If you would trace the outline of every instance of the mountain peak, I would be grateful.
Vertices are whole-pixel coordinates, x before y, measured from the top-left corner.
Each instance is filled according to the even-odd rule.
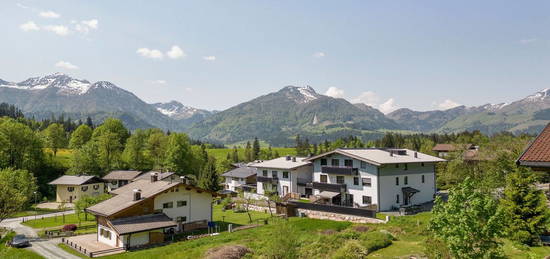
[[[177,119],[186,119],[198,114],[204,116],[209,116],[212,112],[195,108],[184,105],[180,102],[173,100],[165,103],[158,102],[160,103],[155,103],[151,104],[156,110],[165,115],[172,118]]]
[[[546,88],[529,96],[524,99],[528,101],[533,101],[535,102],[544,100],[550,96],[550,88]]]
[[[280,90],[279,92],[284,94],[289,98],[293,99],[295,102],[300,103],[307,103],[314,100],[318,99],[321,95],[316,92],[311,86],[307,85],[302,87],[298,86],[287,86]]]

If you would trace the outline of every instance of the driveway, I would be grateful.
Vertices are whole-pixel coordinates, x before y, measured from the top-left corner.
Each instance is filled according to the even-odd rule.
[[[25,221],[34,219],[34,216],[27,216],[29,217],[11,218],[0,222],[0,227],[8,228],[14,230],[18,234],[23,234],[28,237],[31,241],[31,246],[27,248],[35,252],[48,259],[81,259],[78,257],[68,253],[56,245],[61,242],[61,238],[49,239],[41,239],[33,228],[21,224],[24,218]],[[40,215],[41,219],[43,216],[44,218],[48,217],[59,216],[63,214],[61,211],[57,213],[53,213]],[[70,214],[74,213],[74,211],[66,211],[65,214]]]

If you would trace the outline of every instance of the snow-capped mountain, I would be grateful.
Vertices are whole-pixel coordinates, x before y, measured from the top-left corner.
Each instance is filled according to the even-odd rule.
[[[189,119],[195,117],[205,118],[213,114],[214,112],[183,105],[183,104],[177,101],[171,101],[166,103],[158,103],[150,104],[157,109],[156,110],[165,115],[171,118],[178,120],[182,120]]]
[[[307,103],[317,99],[322,95],[319,94],[310,86],[301,87],[297,86],[285,86],[281,91],[289,98],[293,100],[297,103]]]

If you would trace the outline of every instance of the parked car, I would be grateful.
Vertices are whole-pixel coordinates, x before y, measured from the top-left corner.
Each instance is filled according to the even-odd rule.
[[[24,235],[15,235],[10,242],[10,246],[19,248],[26,247],[30,245],[29,239]]]

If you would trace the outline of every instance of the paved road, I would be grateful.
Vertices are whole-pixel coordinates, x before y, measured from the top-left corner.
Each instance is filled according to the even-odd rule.
[[[56,245],[61,242],[61,238],[49,239],[41,239],[33,228],[21,224],[24,218],[25,221],[34,219],[34,216],[27,216],[29,217],[11,218],[0,222],[0,227],[9,228],[13,230],[18,234],[23,234],[28,237],[29,237],[31,241],[31,245],[28,249],[32,250],[37,253],[48,259],[81,259],[78,257],[68,253]],[[38,216],[38,218],[44,218],[63,215],[62,211],[61,212],[53,213],[41,215]],[[63,214],[70,214],[74,213],[74,211],[67,211]]]

